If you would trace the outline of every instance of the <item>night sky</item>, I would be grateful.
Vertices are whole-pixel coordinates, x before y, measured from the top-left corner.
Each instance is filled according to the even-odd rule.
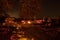
[[[44,17],[44,16],[47,17],[54,17],[52,18],[57,17],[59,17],[60,15],[60,1],[58,0],[0,0],[0,7],[2,7],[4,11],[5,10],[7,14],[8,14],[12,17],[16,17],[16,18],[21,17],[25,18],[24,17],[26,18],[27,16],[29,19],[30,15],[32,17],[36,16],[37,18]],[[0,8],[0,9],[1,9],[2,8]]]
[[[60,1],[58,0],[43,0],[42,3],[43,4],[42,8],[43,8],[41,16],[45,16],[48,17],[46,16],[50,17],[54,17],[52,18],[59,17],[60,15]]]

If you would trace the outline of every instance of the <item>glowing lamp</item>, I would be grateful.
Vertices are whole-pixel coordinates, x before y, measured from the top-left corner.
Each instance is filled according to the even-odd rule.
[[[31,24],[31,21],[26,22],[29,24]]]
[[[20,21],[24,24],[26,23],[24,20]]]

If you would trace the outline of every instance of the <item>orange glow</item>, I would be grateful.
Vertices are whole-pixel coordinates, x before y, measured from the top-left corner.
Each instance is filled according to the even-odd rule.
[[[42,23],[42,20],[36,20],[36,23]]]
[[[34,38],[31,39],[34,40]]]
[[[26,22],[29,24],[31,24],[31,21]]]
[[[26,23],[24,20],[20,21],[24,24]]]
[[[6,23],[3,23],[4,26]]]
[[[18,40],[29,40],[26,38],[21,38]]]

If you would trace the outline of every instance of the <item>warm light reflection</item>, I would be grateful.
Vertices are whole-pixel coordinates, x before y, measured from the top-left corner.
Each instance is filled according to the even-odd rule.
[[[21,38],[18,40],[28,40],[28,38]]]
[[[34,40],[34,38],[21,38],[18,40]]]

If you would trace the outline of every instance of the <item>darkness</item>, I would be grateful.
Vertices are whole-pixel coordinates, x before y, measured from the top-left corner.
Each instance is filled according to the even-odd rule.
[[[5,12],[6,10],[6,13],[10,15],[12,17],[18,17],[22,16],[22,17],[26,15],[27,16],[26,17],[30,16],[34,17],[32,16],[37,16],[37,18],[44,17],[45,16],[46,17],[50,17],[55,18],[56,17],[60,17],[60,1],[58,0],[28,0],[28,1],[20,0],[7,0],[9,1],[5,0],[1,0],[0,3],[0,7],[3,7],[1,8],[0,9],[1,10],[2,8]],[[26,6],[26,9],[25,7],[23,8],[22,6]],[[30,4],[29,2],[30,1],[32,3]],[[26,14],[24,13],[26,12]],[[29,13],[30,11],[30,15]],[[27,4],[26,5],[26,3],[27,3]],[[8,5],[7,6],[7,4],[8,4]],[[23,10],[22,11],[22,9],[23,9]],[[25,9],[25,12],[24,11]],[[2,10],[2,12],[3,12],[3,11]],[[42,13],[41,14],[41,12],[42,12]]]
[[[42,5],[43,10],[41,16],[45,16],[48,17],[46,16],[50,17],[54,17],[52,18],[59,17],[60,17],[60,1],[58,0],[42,0],[42,3],[43,7]]]
[[[0,0],[0,40],[14,40],[12,39],[16,40],[20,40],[18,39],[21,38],[20,36],[22,36],[23,39],[23,37],[32,38],[32,37],[36,40],[59,40],[60,38],[60,19],[59,18],[55,19],[53,19],[53,18],[58,17],[60,17],[60,1],[58,0]],[[43,19],[36,20],[38,19],[33,19],[35,18],[37,18],[35,17],[39,18],[41,17]],[[34,17],[32,20],[27,20],[29,18],[32,18],[30,17]],[[47,17],[47,18],[43,18],[45,17]],[[53,17],[51,18],[48,17]],[[26,21],[25,19],[24,18],[26,18]],[[20,35],[19,37],[17,36]],[[21,16],[22,18],[20,18]],[[1,16],[2,15],[4,16]],[[30,21],[32,22],[29,22]]]

